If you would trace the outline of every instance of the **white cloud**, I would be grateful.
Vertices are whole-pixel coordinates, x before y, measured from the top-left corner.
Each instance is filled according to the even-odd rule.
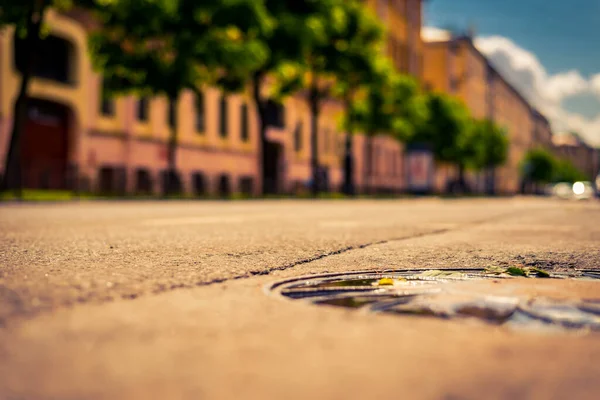
[[[596,93],[600,99],[600,73],[587,79],[575,70],[550,75],[535,55],[519,46],[507,38],[498,36],[476,38],[475,44],[481,52],[489,58],[501,74],[512,84],[537,108],[549,118],[555,131],[573,130],[578,132],[591,144],[600,146],[600,114],[591,119],[579,114],[567,111],[562,105],[563,100],[579,95],[589,93]]]
[[[591,83],[593,93],[594,91],[600,98],[600,73],[597,74],[591,78]]]
[[[435,27],[423,27],[421,34],[422,39],[426,42],[443,41],[451,39],[451,32]]]
[[[548,98],[554,101],[560,101],[563,99],[584,93],[589,89],[589,83],[581,75],[578,71],[573,70],[568,72],[555,75],[548,77],[546,89],[545,91]]]

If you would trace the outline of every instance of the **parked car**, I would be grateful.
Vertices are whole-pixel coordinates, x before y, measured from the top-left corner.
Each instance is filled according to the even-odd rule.
[[[594,188],[591,182],[584,181],[580,181],[574,183],[572,187],[573,194],[575,199],[580,200],[585,200],[593,198],[595,194]]]

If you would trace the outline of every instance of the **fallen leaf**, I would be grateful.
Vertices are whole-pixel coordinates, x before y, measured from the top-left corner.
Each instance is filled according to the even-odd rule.
[[[394,284],[394,280],[391,278],[383,278],[379,280],[378,283],[379,286],[389,286]]]
[[[550,278],[550,274],[546,271],[538,268],[531,268],[530,270],[533,274],[534,272],[536,276],[542,278]]]
[[[484,272],[490,274],[496,275],[500,275],[506,273],[506,268],[498,266],[488,266],[487,268],[486,266]]]
[[[518,276],[527,277],[528,275],[526,270],[525,269],[513,266],[508,268],[507,267],[506,273],[507,273],[512,276]]]

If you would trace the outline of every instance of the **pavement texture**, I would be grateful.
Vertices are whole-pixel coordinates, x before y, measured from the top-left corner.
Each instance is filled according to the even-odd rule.
[[[475,268],[521,264],[553,271],[600,270],[600,203],[517,198],[513,199],[357,201],[139,202],[97,202],[0,206],[0,399],[41,399],[320,398],[335,399],[358,398],[491,399],[499,398],[600,399],[600,333],[557,333],[521,332],[475,321],[370,314],[285,299],[269,293],[266,287],[282,279],[329,272],[416,268]],[[533,296],[544,294],[554,297],[600,299],[600,282],[523,280],[518,289]]]

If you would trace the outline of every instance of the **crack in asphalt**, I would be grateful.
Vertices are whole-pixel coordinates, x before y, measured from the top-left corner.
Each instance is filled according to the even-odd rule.
[[[200,282],[196,283],[195,287],[202,287],[232,281],[251,278],[257,276],[267,276],[274,272],[287,270],[297,266],[307,264],[326,258],[337,255],[378,245],[409,240],[429,236],[437,235],[460,230],[469,227],[479,225],[517,214],[522,213],[522,211],[513,211],[515,212],[504,213],[478,220],[469,222],[452,228],[441,228],[425,232],[421,232],[401,237],[393,238],[370,242],[362,244],[345,247],[328,253],[320,254],[304,259],[280,266],[258,271],[251,271],[246,274],[225,278],[221,278],[209,281]]]
[[[435,229],[399,237],[375,241],[343,247],[337,250],[292,262],[287,264],[230,277],[192,283],[186,283],[182,282],[174,284],[162,286],[153,290],[115,294],[106,293],[103,297],[93,299],[84,297],[79,297],[75,299],[67,299],[63,302],[52,304],[45,304],[39,307],[34,306],[28,309],[26,302],[19,298],[18,306],[4,314],[0,311],[0,329],[7,327],[9,322],[15,319],[26,318],[33,318],[41,314],[54,311],[61,308],[68,308],[78,304],[103,304],[117,300],[135,300],[147,295],[158,294],[173,291],[179,289],[189,289],[208,286],[260,276],[267,276],[274,272],[288,270],[300,265],[308,264],[329,257],[382,244],[409,240],[427,236],[437,235],[455,231],[479,225],[524,212],[521,210],[504,213],[452,227]]]

